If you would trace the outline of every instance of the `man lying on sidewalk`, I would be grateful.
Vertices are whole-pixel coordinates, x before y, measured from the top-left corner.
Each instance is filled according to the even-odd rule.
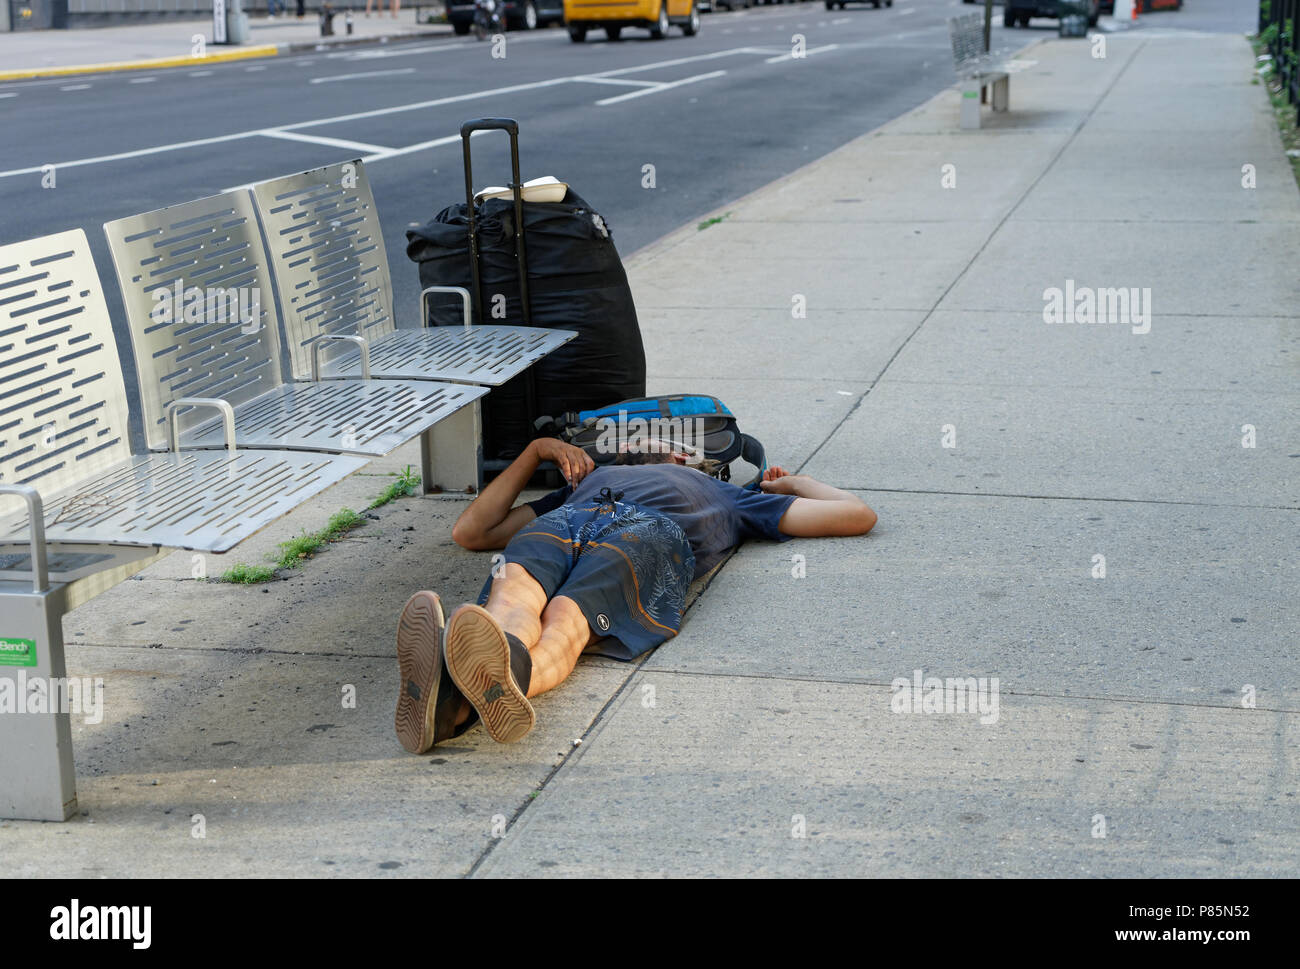
[[[394,723],[403,747],[418,754],[469,729],[481,717],[494,741],[515,742],[532,730],[536,717],[529,699],[556,687],[570,674],[583,650],[600,639],[603,654],[631,660],[677,634],[690,581],[708,572],[744,539],[866,535],[876,523],[876,514],[856,496],[778,467],[766,471],[759,491],[748,491],[686,466],[691,454],[647,445],[619,455],[617,465],[598,468],[583,450],[555,439],[537,439],[478,495],[457,520],[451,537],[470,550],[503,549],[476,605],[462,604],[445,623],[438,595],[428,591],[415,592],[402,611],[397,636],[400,688]],[[511,507],[544,459],[554,462],[570,484],[539,500]]]

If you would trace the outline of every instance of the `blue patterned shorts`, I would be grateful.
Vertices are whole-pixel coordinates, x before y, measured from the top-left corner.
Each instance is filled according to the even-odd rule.
[[[515,535],[504,551],[505,561],[519,564],[542,585],[548,600],[560,594],[578,603],[594,633],[604,638],[589,651],[621,660],[631,660],[677,634],[694,567],[694,556],[684,532],[675,521],[656,511],[616,500],[595,504],[566,504],[533,520]],[[493,579],[489,578],[479,599],[480,604],[486,603]]]

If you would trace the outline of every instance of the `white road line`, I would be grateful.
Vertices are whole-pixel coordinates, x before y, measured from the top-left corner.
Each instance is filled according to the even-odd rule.
[[[897,15],[898,17],[909,15],[918,12],[916,8],[908,8],[897,11]]]
[[[12,92],[8,93],[0,93],[0,98],[10,98],[17,97],[19,94]]]
[[[809,48],[804,51],[804,57],[806,57],[822,52],[838,49],[839,44],[832,44],[814,48]],[[793,53],[788,52],[779,56],[766,58],[765,63],[771,64],[775,63],[804,58],[795,58]]]
[[[830,21],[831,25],[840,25],[848,23],[852,21],[852,18],[846,18],[842,18],[834,19]]]
[[[263,136],[301,142],[325,145],[370,153],[379,153],[393,150],[387,147],[321,136],[304,135],[294,132],[289,132],[278,129],[266,129],[257,133]]]
[[[309,83],[314,84],[327,83],[373,77],[414,73],[416,68],[397,69],[385,70],[319,77],[311,79]]]
[[[129,84],[138,84],[151,83],[157,80],[157,76],[147,76],[149,77],[134,78],[129,80]]]
[[[245,72],[255,72],[262,71],[266,70],[266,67],[262,65],[256,65],[252,66],[245,67]]]
[[[279,126],[279,130],[291,130],[383,116],[472,100],[555,86],[571,81],[571,77],[560,77],[542,81],[526,83],[450,96],[438,99],[365,111],[339,116]]]
[[[598,106],[604,106],[629,100],[646,95],[721,76],[725,74],[726,70],[720,70],[671,82],[667,82],[652,88],[641,89],[617,96],[595,102]]]
[[[389,158],[400,156],[461,141],[461,136],[456,134],[400,148],[385,150],[363,158],[362,162],[368,164]],[[471,138],[487,133],[484,131],[471,132]]]
[[[755,49],[748,47],[739,47],[720,51],[657,62],[643,65],[586,74],[581,77],[608,77],[651,70],[731,56],[742,53],[753,53]]]
[[[201,71],[194,71],[189,73],[189,76],[194,77],[201,77],[210,76],[213,72],[209,70],[203,70]]]
[[[459,43],[446,43],[448,44],[424,45],[393,50],[371,50],[333,53],[326,55],[331,58],[337,58],[341,57],[350,60],[357,60],[380,59],[451,49],[471,49],[468,45]]]
[[[60,88],[61,91],[77,91],[91,88],[92,84],[76,84],[74,85],[67,85]]]
[[[244,139],[260,134],[260,131],[249,131],[225,135],[123,152],[108,155],[57,163],[56,168],[76,167],[139,157],[155,154],[218,143]],[[0,172],[0,178],[29,174],[42,171],[42,165],[29,168]]]
[[[571,82],[576,78],[606,77],[619,74],[652,70],[684,63],[730,56],[741,53],[763,53],[752,48],[742,47],[716,52],[592,74],[566,76],[449,96],[442,98],[277,126],[273,128],[261,128],[181,142],[56,163],[57,168],[76,167],[118,161],[261,136],[267,131],[285,132],[436,107],[497,96],[553,87]],[[396,149],[380,149],[370,160],[393,157],[446,144],[460,139],[457,135]],[[0,172],[0,179],[42,172],[42,165]],[[657,86],[656,90],[717,75],[706,75]],[[191,76],[208,75],[211,71],[191,72]]]
[[[655,87],[659,86],[657,82],[588,76],[574,77],[573,81],[580,82],[613,85],[620,85],[638,87]]]

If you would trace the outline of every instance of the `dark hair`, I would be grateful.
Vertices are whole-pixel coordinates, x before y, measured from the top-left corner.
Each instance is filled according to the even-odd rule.
[[[674,463],[674,455],[669,452],[649,452],[628,450],[620,452],[615,460],[614,465],[648,465]]]

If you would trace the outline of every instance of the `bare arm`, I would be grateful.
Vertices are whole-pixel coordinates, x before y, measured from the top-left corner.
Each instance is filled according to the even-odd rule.
[[[782,468],[774,467],[765,472],[760,488],[767,493],[796,495],[796,500],[791,503],[779,522],[779,530],[786,535],[804,537],[853,536],[867,534],[877,522],[876,513],[858,497],[846,491],[832,487],[809,476],[788,474]]]
[[[461,515],[453,527],[452,538],[458,545],[471,550],[488,550],[504,548],[511,538],[536,515],[528,505],[512,506],[543,460],[553,461],[571,485],[577,485],[595,466],[591,458],[581,449],[552,438],[544,438],[531,441],[523,452],[474,499]]]

